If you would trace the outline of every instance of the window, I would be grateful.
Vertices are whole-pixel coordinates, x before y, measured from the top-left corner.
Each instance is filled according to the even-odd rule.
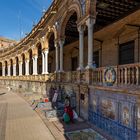
[[[119,48],[119,64],[127,64],[134,63],[134,41],[131,41],[120,45]]]
[[[76,57],[72,57],[71,62],[72,60],[72,71],[76,71],[78,67],[78,58]]]
[[[97,69],[99,66],[99,51],[95,51],[93,54],[93,61],[95,61]]]

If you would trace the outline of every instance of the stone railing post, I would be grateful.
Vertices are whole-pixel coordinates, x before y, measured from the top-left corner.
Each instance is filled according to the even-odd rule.
[[[136,66],[136,85],[139,85],[140,79],[139,80],[140,77],[139,68],[140,67]]]
[[[125,85],[127,85],[127,68],[124,68],[125,72]]]

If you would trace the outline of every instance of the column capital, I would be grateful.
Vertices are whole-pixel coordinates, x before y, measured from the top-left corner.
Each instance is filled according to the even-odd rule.
[[[38,57],[38,55],[35,55],[31,58],[33,59],[37,59]]]
[[[62,48],[65,42],[65,39],[63,38],[62,37],[59,41],[60,48],[61,46]]]
[[[29,63],[29,59],[26,59],[25,62],[28,63]]]
[[[20,62],[18,63],[22,65],[24,63],[22,61],[18,61]]]
[[[45,49],[44,52],[44,54],[49,53],[49,49]]]
[[[84,31],[86,26],[84,25],[79,25],[77,28],[79,32],[79,33],[83,33],[83,31]]]
[[[31,49],[34,49],[35,47],[34,43],[31,47]],[[28,53],[28,52],[27,51],[27,53]]]
[[[96,20],[95,18],[91,17],[89,17],[86,21],[86,25],[89,27],[93,26],[95,24]]]
[[[56,49],[59,45],[58,44],[58,40],[56,40],[58,39],[54,40],[54,45]]]

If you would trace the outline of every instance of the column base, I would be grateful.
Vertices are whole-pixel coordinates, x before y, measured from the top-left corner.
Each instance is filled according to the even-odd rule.
[[[78,66],[77,71],[83,71],[84,69],[84,67],[79,67]]]
[[[65,70],[60,70],[59,73],[63,73],[64,71]]]
[[[87,70],[92,69],[94,69],[94,67],[91,63],[90,65],[87,65],[85,69]]]
[[[60,71],[58,70],[57,70],[53,73],[58,73]]]
[[[39,75],[37,73],[33,73],[32,75]]]
[[[49,72],[44,72],[44,74],[49,74]]]

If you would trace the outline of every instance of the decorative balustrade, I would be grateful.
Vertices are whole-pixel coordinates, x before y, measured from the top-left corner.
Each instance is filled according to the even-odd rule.
[[[103,67],[99,68],[97,68],[93,70],[93,75],[92,79],[93,77],[92,81],[93,79],[93,84],[96,85],[102,85],[104,80],[103,77],[104,79],[104,72],[105,68]]]
[[[25,75],[23,76],[4,76],[0,77],[0,79],[7,80],[14,80],[27,81],[42,81],[43,82],[48,80],[49,79],[48,75],[27,75],[29,76]]]
[[[34,81],[47,82],[45,81],[52,82],[64,82],[68,83],[85,84],[89,84],[102,86],[103,85],[111,85],[128,86],[133,85],[139,86],[140,84],[140,63],[138,63],[136,64],[122,65],[110,67],[102,67],[91,70],[77,71],[69,72],[57,73],[53,73],[41,75],[37,75],[19,76],[1,76],[0,79],[8,80],[12,80],[29,81]]]
[[[140,62],[139,64],[135,64],[123,65],[119,65],[118,68],[118,84],[123,85],[140,85]]]

